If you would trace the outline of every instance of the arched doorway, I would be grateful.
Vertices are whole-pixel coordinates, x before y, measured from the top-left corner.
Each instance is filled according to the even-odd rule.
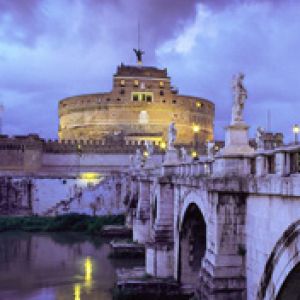
[[[196,204],[192,203],[187,209],[183,219],[181,228],[180,232],[179,265],[179,279],[182,284],[186,283],[191,284],[196,283],[201,266],[202,259],[204,256],[206,249],[206,224],[203,216],[201,212]]]
[[[275,300],[287,300],[285,299],[292,300],[299,300],[300,298],[300,264],[299,262],[289,274],[285,280],[279,292],[278,296]]]

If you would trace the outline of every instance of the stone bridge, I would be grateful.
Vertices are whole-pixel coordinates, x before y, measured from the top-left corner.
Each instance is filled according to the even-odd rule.
[[[299,279],[300,258],[300,145],[285,146],[272,150],[259,150],[247,153],[226,153],[227,145],[223,151],[213,157],[186,162],[179,159],[177,163],[166,163],[158,167],[137,168],[133,168],[128,176],[127,214],[127,223],[133,227],[133,240],[146,245],[146,273],[159,278],[173,278],[184,286],[195,290],[199,299],[247,299],[251,300],[292,299],[291,295],[300,295],[300,285],[296,280],[297,272]]]

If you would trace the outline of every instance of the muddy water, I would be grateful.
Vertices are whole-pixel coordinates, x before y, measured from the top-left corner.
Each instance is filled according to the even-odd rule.
[[[102,240],[89,240],[85,235],[69,233],[49,234],[8,233],[0,233],[0,300],[97,300],[112,300],[111,291],[116,278],[115,272],[116,268],[141,265],[142,261],[125,260],[119,261],[108,259],[109,251],[110,251],[108,241]]]

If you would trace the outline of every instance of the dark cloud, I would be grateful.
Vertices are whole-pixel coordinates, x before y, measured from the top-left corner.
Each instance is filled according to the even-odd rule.
[[[37,8],[40,0],[14,1],[0,0],[0,23],[2,26],[2,34],[0,34],[0,37],[9,41],[23,43],[28,45],[32,45],[35,41],[36,36],[41,33],[41,29],[38,12]]]
[[[232,97],[230,88],[232,75],[237,72],[242,71],[246,73],[246,85],[249,91],[249,97],[246,107],[246,119],[252,126],[251,134],[259,124],[265,127],[267,111],[271,111],[274,120],[272,128],[273,130],[286,132],[289,137],[293,123],[299,123],[296,111],[300,110],[300,104],[297,100],[300,96],[298,88],[300,83],[298,72],[299,68],[300,54],[294,50],[300,48],[300,40],[296,33],[300,25],[299,13],[300,3],[296,4],[291,1],[287,2],[284,8],[276,6],[271,1],[248,1],[247,5],[237,5],[232,8],[218,11],[204,5],[198,6],[198,14],[193,23],[189,25],[175,38],[164,43],[157,51],[158,59],[163,63],[168,64],[176,84],[183,86],[184,92],[202,95],[216,102],[216,133],[218,138],[223,138],[224,134],[223,128],[228,124],[230,113]],[[189,74],[189,80],[184,78]]]
[[[174,82],[183,93],[207,97],[215,102],[217,111],[216,126],[217,138],[223,138],[223,127],[228,123],[231,103],[230,81],[233,73],[243,70],[246,74],[246,84],[249,90],[249,100],[246,107],[246,118],[253,126],[265,124],[266,110],[271,110],[274,119],[273,128],[277,130],[288,130],[292,122],[297,122],[297,112],[300,108],[296,100],[300,97],[297,88],[300,84],[297,76],[300,58],[297,50],[300,46],[299,29],[299,3],[295,0],[215,0],[79,0],[0,0],[0,101],[4,102],[6,108],[4,124],[7,133],[37,132],[45,136],[57,136],[57,104],[60,99],[69,95],[110,90],[112,75],[120,62],[135,63],[135,58],[131,49],[137,45],[137,22],[141,24],[141,43],[146,52],[145,63],[168,68]],[[274,117],[278,109],[287,112],[279,118]]]

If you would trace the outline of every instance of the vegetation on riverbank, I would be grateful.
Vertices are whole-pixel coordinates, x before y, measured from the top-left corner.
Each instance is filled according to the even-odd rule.
[[[104,225],[123,225],[125,220],[123,215],[96,216],[92,216],[81,214],[66,214],[62,215],[53,217],[31,216],[4,216],[0,217],[0,232],[11,231],[41,232],[80,232],[88,234],[99,234],[101,230]]]

